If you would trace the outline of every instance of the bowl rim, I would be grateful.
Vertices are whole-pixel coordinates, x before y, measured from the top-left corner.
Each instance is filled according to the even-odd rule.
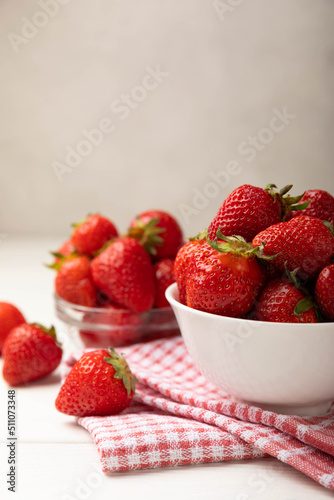
[[[181,309],[195,315],[202,316],[207,316],[213,319],[214,317],[216,321],[228,321],[232,323],[236,323],[240,324],[240,321],[255,324],[259,326],[277,325],[276,327],[280,325],[287,325],[291,328],[302,329],[307,328],[309,329],[329,327],[330,324],[334,326],[334,322],[330,322],[306,323],[289,323],[266,321],[255,320],[246,318],[238,318],[227,316],[220,315],[211,313],[193,308],[181,303],[179,299],[174,296],[178,291],[177,283],[175,282],[169,286],[166,290],[165,294],[167,299],[171,305]],[[333,333],[334,335],[334,328]]]

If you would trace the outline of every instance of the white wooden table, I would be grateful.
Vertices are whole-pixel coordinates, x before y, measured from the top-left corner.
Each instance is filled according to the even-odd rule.
[[[264,459],[236,461],[214,464],[143,470],[138,472],[102,474],[99,468],[99,456],[88,432],[75,424],[74,419],[61,414],[55,410],[54,403],[60,384],[58,370],[50,377],[21,388],[16,389],[17,415],[17,432],[16,455],[17,461],[16,494],[7,490],[6,475],[9,470],[7,440],[7,386],[1,378],[0,387],[0,438],[1,442],[0,463],[0,499],[28,500],[32,499],[59,500],[117,498],[143,500],[213,499],[240,500],[316,500],[334,498],[334,494],[296,470],[273,459]],[[55,322],[60,335],[61,328],[54,315],[52,296],[54,274],[41,264],[49,261],[47,250],[58,248],[59,238],[19,238],[9,235],[0,242],[0,300],[12,302],[20,308],[29,322],[37,321],[49,325]],[[62,336],[66,350],[71,349],[71,344]]]

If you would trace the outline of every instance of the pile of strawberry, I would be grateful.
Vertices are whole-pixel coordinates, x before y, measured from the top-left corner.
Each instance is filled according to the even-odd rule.
[[[333,234],[334,212],[334,198],[328,192],[316,189],[307,191],[301,196],[293,197],[289,195],[290,185],[277,192],[276,185],[270,184],[264,189],[245,184],[236,189],[225,199],[208,228],[181,247],[175,260],[174,270],[181,302],[193,308],[215,314],[233,317],[276,322],[307,322],[334,321],[334,238]]]

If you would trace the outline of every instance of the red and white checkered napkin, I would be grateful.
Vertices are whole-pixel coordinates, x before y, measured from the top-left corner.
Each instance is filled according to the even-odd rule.
[[[321,417],[303,417],[280,415],[238,402],[227,394],[219,390],[202,376],[195,368],[180,337],[157,341],[125,347],[121,350],[139,381],[134,399],[129,408],[120,415],[107,417],[84,417],[78,419],[78,423],[90,432],[100,452],[103,472],[125,470],[251,458],[273,456],[306,474],[327,488],[334,489],[334,404],[329,415]],[[74,353],[63,364],[64,377],[82,353]]]

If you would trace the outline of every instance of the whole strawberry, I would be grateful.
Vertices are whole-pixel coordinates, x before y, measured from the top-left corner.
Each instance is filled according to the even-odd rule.
[[[116,239],[92,261],[91,266],[93,280],[100,291],[104,294],[113,302],[136,313],[142,313],[149,310],[153,306],[155,295],[155,287],[153,267],[149,255],[138,241],[131,237],[120,237]]]
[[[106,350],[97,350],[85,353],[77,362],[72,369],[61,388],[55,402],[57,410],[68,415],[78,416],[109,415],[113,415],[119,413],[129,406],[135,391],[135,384],[136,380],[124,358],[115,352],[113,348]]]
[[[25,322],[25,319],[21,312],[13,304],[5,302],[0,302],[0,353],[2,352],[3,346],[6,339],[8,335],[12,329],[20,324]]]
[[[70,257],[68,256],[73,255],[77,252],[72,242],[72,240],[67,240],[60,246],[56,252],[51,252],[51,253],[55,258],[54,263],[57,263],[61,261],[66,257]]]
[[[91,264],[89,259],[85,256],[78,256],[80,257],[69,258],[53,266],[58,269],[55,280],[55,290],[57,295],[61,298],[71,303],[89,307],[94,307],[97,300],[97,290],[91,275]]]
[[[269,184],[265,189],[246,184],[237,188],[225,199],[208,229],[209,239],[214,240],[219,229],[226,236],[240,235],[247,241],[251,241],[256,234],[270,226],[283,220],[287,212],[295,207],[295,203],[300,200],[301,196],[292,198],[286,194],[292,186],[287,186],[277,193],[275,185]],[[303,208],[300,205],[298,209]]]
[[[169,303],[165,296],[165,292],[169,285],[175,282],[174,267],[174,260],[166,258],[160,260],[154,264],[154,268],[156,285],[156,294],[155,298],[154,307],[157,308],[169,307]]]
[[[289,323],[313,323],[318,322],[314,305],[307,297],[290,282],[284,278],[278,278],[267,283],[261,292],[256,302],[254,309],[251,314],[251,318],[255,320],[276,322]]]
[[[309,216],[316,217],[322,220],[327,221],[334,224],[334,197],[326,191],[318,189],[314,189],[312,190],[307,190],[304,194],[299,203],[303,204],[308,201],[308,206],[304,209],[302,213]],[[295,217],[300,214],[297,212],[291,212],[291,217]]]
[[[183,242],[183,237],[181,228],[175,218],[168,213],[160,210],[149,210],[141,213],[130,222],[130,227],[127,235],[136,238],[144,247],[147,251],[157,259],[166,258],[174,258]]]
[[[334,321],[334,264],[331,264],[322,269],[317,279],[315,289],[315,299],[318,306],[323,315],[330,321]]]
[[[220,240],[208,243],[203,243],[197,253],[195,265],[188,274],[186,280],[186,300],[189,307],[215,314],[233,317],[240,317],[250,311],[265,281],[265,272],[255,256],[252,246],[239,238],[220,236]]]
[[[298,275],[305,280],[315,278],[322,268],[330,262],[334,252],[334,238],[329,228],[319,219],[312,217],[301,215],[287,222],[279,223],[271,226],[257,235],[253,240],[253,246],[256,247],[265,242],[263,253],[268,256],[277,256],[270,261],[278,270],[284,273],[285,269],[285,264],[290,271],[298,268]]]
[[[74,225],[75,228],[73,232],[71,240],[73,245],[80,254],[84,254],[92,257],[96,252],[100,250],[106,242],[118,236],[118,232],[113,222],[99,214],[93,214],[87,216],[83,222]]]
[[[48,329],[38,323],[32,324],[23,323],[11,330],[5,342],[3,349],[4,364],[3,365],[3,376],[7,383],[12,386],[21,385],[46,376],[56,369],[61,360],[62,354],[62,349],[58,344],[54,327]]]

